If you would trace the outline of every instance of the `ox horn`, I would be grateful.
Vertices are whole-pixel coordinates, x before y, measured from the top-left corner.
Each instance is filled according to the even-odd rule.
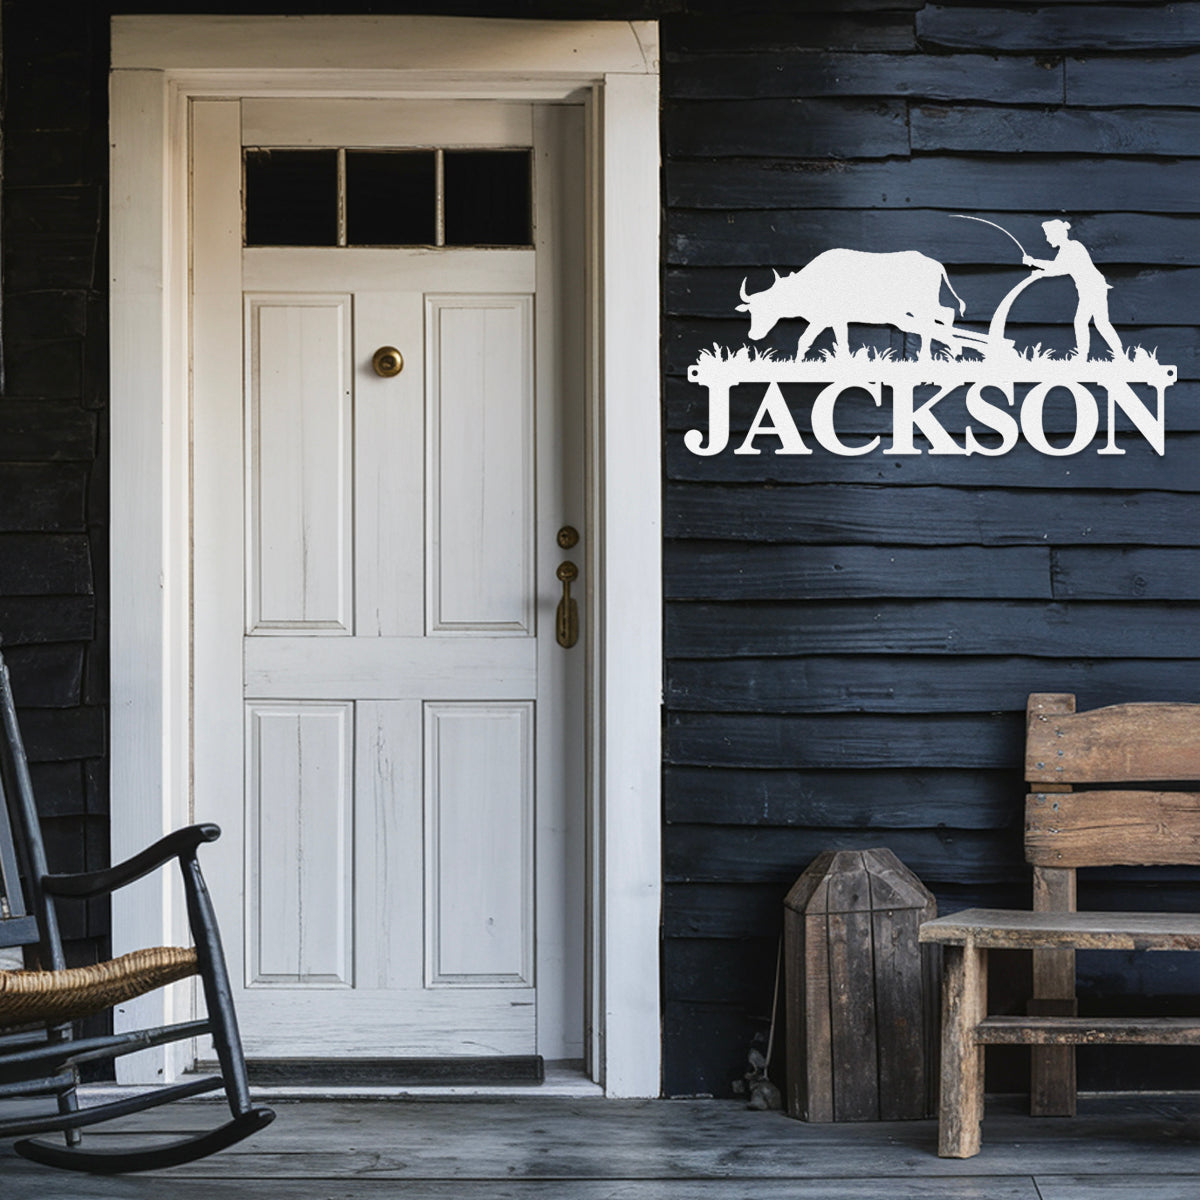
[[[772,268],[774,276],[776,282],[780,281],[781,276],[778,270],[774,268]]]
[[[743,302],[747,302],[751,299],[746,287],[747,279],[744,277],[740,289],[740,297]]]

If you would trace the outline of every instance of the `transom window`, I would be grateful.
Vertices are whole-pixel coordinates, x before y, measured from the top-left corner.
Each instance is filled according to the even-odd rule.
[[[250,246],[529,246],[532,242],[532,209],[531,152],[527,149],[431,149],[405,150],[250,148],[244,156],[244,244]]]

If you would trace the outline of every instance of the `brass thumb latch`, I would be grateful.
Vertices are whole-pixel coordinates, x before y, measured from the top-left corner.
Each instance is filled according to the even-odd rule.
[[[578,578],[578,568],[573,562],[565,561],[557,568],[556,575],[563,585],[563,594],[556,611],[556,638],[559,645],[569,649],[577,643],[579,632],[578,604],[571,594],[571,583]]]

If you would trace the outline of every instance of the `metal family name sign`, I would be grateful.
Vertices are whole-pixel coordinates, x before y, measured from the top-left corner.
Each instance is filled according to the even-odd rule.
[[[1164,393],[1177,377],[1176,367],[1160,364],[1154,351],[1124,347],[1108,317],[1108,284],[1082,243],[1072,238],[1068,221],[1054,219],[1041,224],[1055,257],[1035,259],[1017,242],[1024,265],[1033,269],[1001,299],[985,333],[955,327],[954,320],[966,311],[940,263],[916,251],[872,253],[846,249],[828,249],[798,271],[751,295],[743,281],[738,311],[749,315],[749,339],[760,341],[781,321],[798,318],[808,321],[793,359],[747,347],[702,351],[687,377],[708,391],[708,430],[690,429],[683,439],[688,450],[703,457],[722,453],[730,442],[730,388],[744,384],[767,385],[749,429],[733,454],[760,455],[759,439],[782,455],[812,455],[780,385],[806,385],[804,403],[811,405],[808,426],[816,444],[838,456],[860,456],[880,449],[881,436],[845,441],[846,424],[839,430],[839,412],[867,399],[878,409],[891,402],[891,438],[884,455],[916,455],[925,452],[915,435],[921,434],[930,454],[1002,456],[1022,438],[1038,452],[1056,457],[1079,453],[1093,443],[1104,420],[1106,433],[1099,455],[1124,455],[1115,435],[1119,412],[1160,456],[1165,448]],[[1013,304],[1026,287],[1049,277],[1069,277],[1077,294],[1074,351],[1057,356],[1039,346],[1021,349],[1004,331]],[[916,358],[896,357],[892,349],[849,348],[849,324],[892,327],[917,340]],[[1069,407],[1064,423],[1051,422],[1057,441],[1047,437],[1047,404]],[[1092,327],[1107,346],[1108,358],[1089,358]],[[825,331],[832,331],[833,347],[809,359],[810,348]],[[941,417],[965,404],[965,417],[948,428]],[[958,307],[941,302],[945,287]]]

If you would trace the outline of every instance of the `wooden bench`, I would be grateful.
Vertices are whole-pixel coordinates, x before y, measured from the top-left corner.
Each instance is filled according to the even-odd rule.
[[[1076,713],[1073,694],[1033,694],[1027,708],[1025,775],[1032,788],[1026,800],[1025,853],[1033,868],[1033,912],[973,908],[922,924],[919,939],[944,946],[939,1125],[939,1155],[967,1158],[979,1152],[984,1099],[984,1047],[994,1044],[1030,1045],[1032,1049],[1031,1110],[1034,1115],[1074,1115],[1076,1093],[1073,1046],[1084,1044],[1200,1044],[1200,1018],[1080,1018],[1075,997],[1075,950],[1200,950],[1200,915],[1187,913],[1076,912],[1077,867],[1128,865],[1200,865],[1200,791],[1200,746],[1200,705],[1138,703]],[[987,1015],[987,951],[992,948],[1032,950],[1035,992],[1026,1017]]]

